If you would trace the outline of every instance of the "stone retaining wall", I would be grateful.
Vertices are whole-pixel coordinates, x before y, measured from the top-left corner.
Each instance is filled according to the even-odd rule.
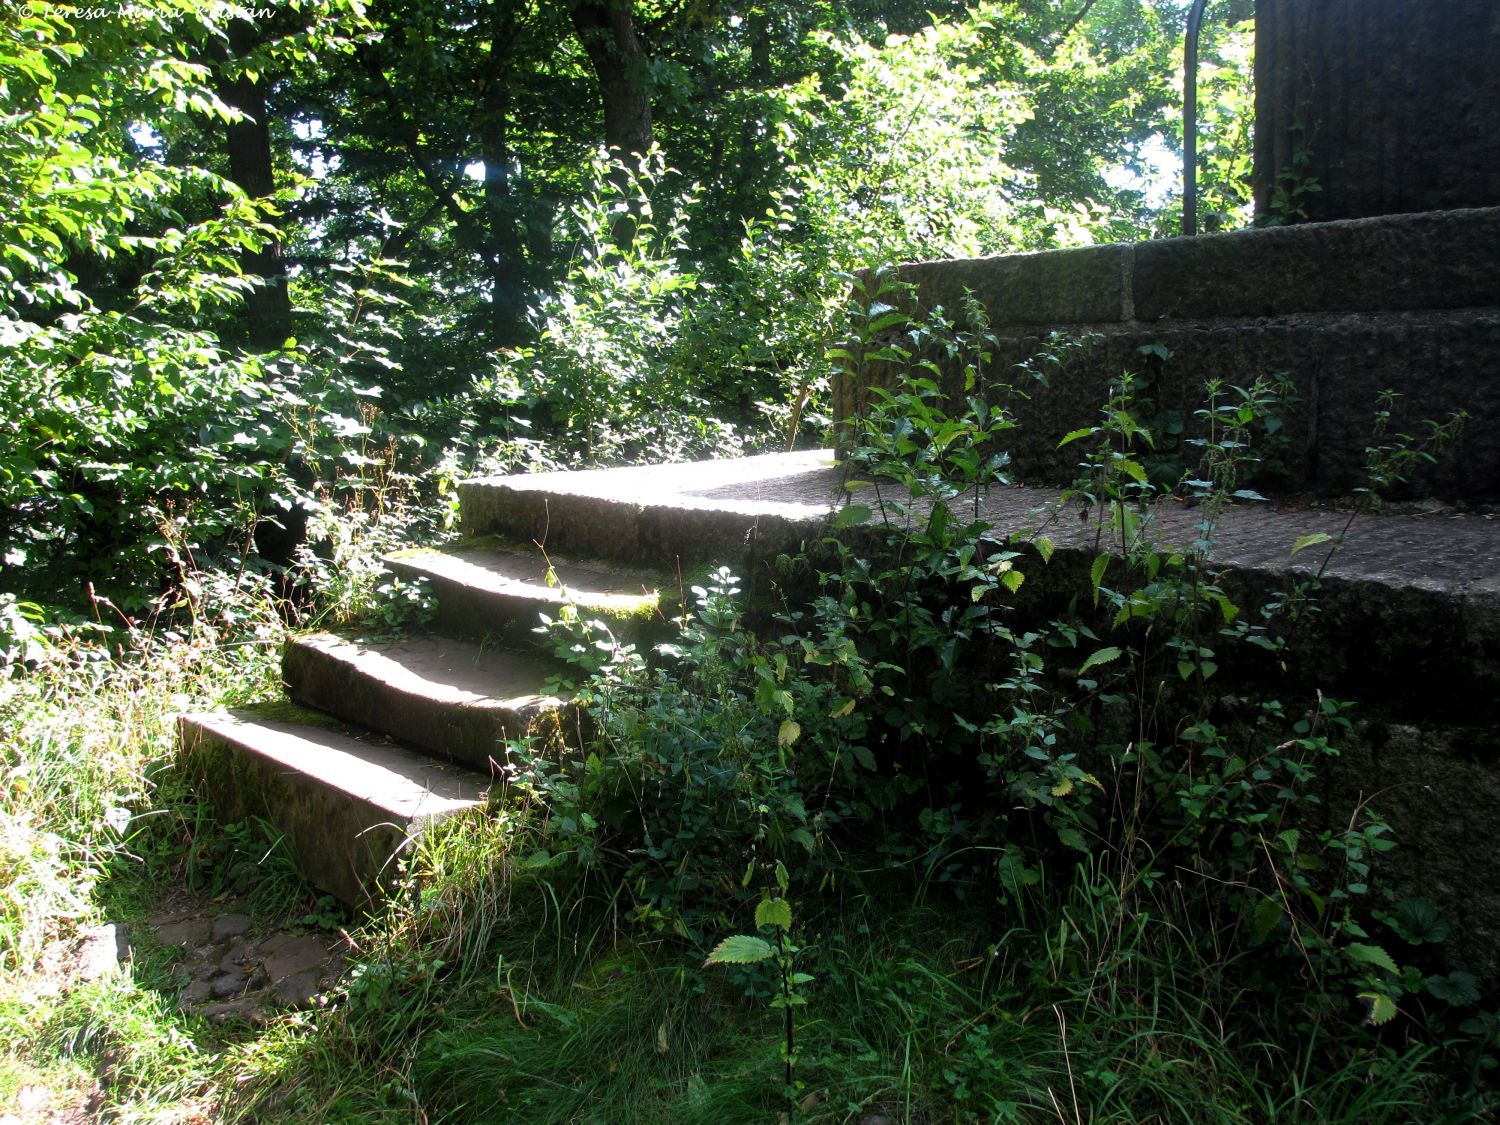
[[[1003,373],[1038,350],[1053,331],[1090,341],[1071,353],[1049,386],[1015,408],[1020,424],[1012,450],[1018,480],[1061,484],[1072,476],[1077,451],[1056,448],[1061,435],[1095,421],[1110,382],[1124,370],[1150,371],[1155,412],[1176,411],[1191,422],[1207,378],[1245,387],[1261,375],[1286,374],[1301,402],[1287,423],[1286,473],[1260,485],[1284,493],[1344,494],[1365,483],[1364,462],[1377,395],[1388,388],[1401,394],[1392,432],[1418,432],[1423,419],[1441,420],[1460,408],[1472,416],[1458,450],[1412,481],[1412,494],[1481,502],[1500,498],[1500,208],[1482,208],[1307,225],[1029,254],[911,264],[899,271],[915,288],[918,310],[961,310],[966,290],[985,305],[1000,342],[994,372]],[[851,417],[861,408],[859,384],[844,378],[835,387],[836,417]],[[1172,353],[1165,363],[1141,356],[1140,347],[1160,344]]]

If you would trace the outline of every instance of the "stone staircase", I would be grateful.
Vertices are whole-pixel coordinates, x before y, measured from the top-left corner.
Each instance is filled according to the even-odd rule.
[[[289,702],[225,713],[181,715],[179,729],[184,764],[227,820],[261,817],[283,835],[283,844],[310,882],[356,907],[391,885],[399,856],[424,829],[450,816],[483,806],[500,773],[506,741],[567,729],[567,699],[547,689],[558,670],[539,649],[534,632],[541,613],[555,618],[567,603],[587,617],[603,617],[621,639],[644,638],[678,596],[679,564],[713,560],[739,564],[774,531],[781,548],[820,525],[831,506],[826,488],[821,502],[768,504],[683,495],[698,486],[741,494],[831,463],[830,454],[816,453],[689,466],[555,474],[471,481],[462,490],[463,525],[470,538],[450,549],[399,551],[384,561],[400,578],[424,579],[439,603],[430,633],[394,638],[316,633],[295,638],[284,649],[282,670]]]
[[[830,450],[703,463],[473,480],[460,486],[464,541],[450,549],[401,552],[385,560],[402,577],[426,577],[440,604],[431,632],[398,640],[312,634],[287,645],[283,671],[291,704],[180,719],[184,761],[227,819],[259,816],[275,826],[308,880],[356,907],[391,884],[395,862],[413,838],[434,822],[484,805],[504,760],[504,740],[571,730],[566,700],[547,691],[551,668],[530,631],[541,612],[555,616],[565,601],[647,638],[664,605],[706,565],[729,565],[755,589],[779,580],[775,561],[826,539],[830,514],[847,494]],[[1500,516],[1425,503],[1355,518],[1347,544],[1325,563],[1320,550],[1290,551],[1299,536],[1342,533],[1350,514],[1332,508],[1256,505],[1225,510],[1211,558],[1229,595],[1248,607],[1323,566],[1317,628],[1306,631],[1295,659],[1313,675],[1297,689],[1355,701],[1362,719],[1328,785],[1329,808],[1352,807],[1374,795],[1406,847],[1405,884],[1438,902],[1464,939],[1463,961],[1484,976],[1500,979],[1500,886],[1477,885],[1471,875],[1500,861],[1500,634]],[[1005,540],[1043,533],[1056,545],[1050,564],[1028,554],[1016,614],[1053,614],[1088,583],[1100,541],[1097,518],[1060,505],[1056,489],[1012,486],[984,497],[981,514]],[[1197,536],[1201,513],[1166,499],[1155,510],[1157,536],[1186,545]],[[1222,690],[1234,692],[1237,669],[1225,664]]]
[[[181,715],[179,726],[184,762],[227,820],[260,817],[282,834],[284,845],[309,880],[354,907],[392,884],[395,861],[421,831],[450,816],[483,806],[503,764],[505,742],[559,727],[568,702],[546,686],[557,670],[537,648],[531,631],[543,612],[555,617],[566,599],[588,614],[612,616],[627,632],[649,622],[657,607],[661,576],[557,563],[549,586],[548,563],[540,550],[509,549],[493,540],[468,542],[450,550],[402,552],[386,561],[403,578],[426,578],[440,599],[433,632],[396,638],[316,633],[295,638],[283,650],[282,672],[290,702],[217,714]]]

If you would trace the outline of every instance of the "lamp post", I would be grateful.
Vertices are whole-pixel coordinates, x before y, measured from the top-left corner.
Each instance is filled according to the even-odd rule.
[[[1195,0],[1188,16],[1185,44],[1183,130],[1184,180],[1182,234],[1189,236],[1197,234],[1197,84],[1198,42],[1207,0]]]

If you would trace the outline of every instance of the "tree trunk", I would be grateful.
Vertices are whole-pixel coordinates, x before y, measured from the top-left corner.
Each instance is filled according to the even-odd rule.
[[[647,68],[648,59],[635,30],[632,0],[585,0],[572,10],[571,17],[578,39],[588,56],[597,76],[603,101],[605,142],[607,148],[618,157],[641,157],[652,147],[653,125]]]
[[[265,198],[275,191],[273,156],[264,83],[241,75],[232,78],[221,74],[217,89],[222,100],[245,116],[226,125],[227,152],[230,168],[229,178],[252,198]],[[279,239],[272,239],[258,250],[243,253],[244,272],[265,279],[265,284],[246,295],[244,320],[250,345],[257,350],[272,350],[279,347],[291,332],[291,307]],[[224,61],[246,57],[257,45],[254,27],[243,21],[234,21],[229,28],[229,51]]]

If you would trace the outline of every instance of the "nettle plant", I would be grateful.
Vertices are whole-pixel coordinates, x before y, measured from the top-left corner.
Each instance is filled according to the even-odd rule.
[[[1210,561],[1222,511],[1230,504],[1263,502],[1247,482],[1280,457],[1284,417],[1294,404],[1288,380],[1269,376],[1243,388],[1212,380],[1191,429],[1155,407],[1132,375],[1114,385],[1097,421],[1062,438],[1082,451],[1079,475],[1062,500],[1095,522],[1094,558],[1065,615],[1020,623],[1013,606],[1029,548],[1046,565],[1057,547],[1044,533],[1003,542],[983,518],[982,491],[1006,483],[1003,436],[1014,424],[1003,403],[1018,390],[988,372],[991,339],[972,308],[965,331],[944,321],[914,326],[887,278],[877,274],[859,295],[854,333],[835,358],[860,375],[884,365],[889,373],[855,426],[853,492],[875,500],[847,505],[837,523],[872,527],[876,535],[840,545],[814,610],[825,627],[852,639],[876,683],[870,705],[877,772],[863,800],[881,810],[914,804],[924,837],[907,845],[940,878],[961,877],[960,855],[992,854],[1001,840],[1002,881],[1012,899],[1072,868],[1115,873],[1092,890],[1134,910],[1155,912],[1188,872],[1199,877],[1186,902],[1213,947],[1284,952],[1325,989],[1354,984],[1373,1024],[1391,1019],[1401,996],[1423,990],[1448,1001],[1473,992],[1463,974],[1432,978],[1400,965],[1371,932],[1375,859],[1395,845],[1388,824],[1368,805],[1337,823],[1321,808],[1316,783],[1350,726],[1348,705],[1325,697],[1228,699],[1216,687],[1221,665],[1246,646],[1285,656],[1287,636],[1314,608],[1309,584],[1254,606],[1239,606]],[[1427,441],[1372,443],[1374,464],[1405,466],[1427,460],[1451,435],[1452,423],[1430,428]],[[1188,542],[1172,542],[1157,524],[1157,506],[1173,492],[1199,515]],[[1183,468],[1165,479],[1158,435],[1164,427]],[[1382,918],[1427,916],[1430,905],[1412,899],[1389,907]],[[1412,925],[1383,929],[1408,948]],[[976,775],[987,798],[973,799]]]
[[[855,699],[868,691],[869,677],[845,637],[796,631],[801,619],[783,616],[784,635],[765,639],[748,626],[739,581],[726,567],[694,586],[671,641],[657,646],[650,660],[616,640],[605,624],[566,612],[545,627],[557,656],[573,666],[576,698],[590,716],[591,735],[580,754],[548,767],[534,760],[524,767],[525,784],[544,798],[551,811],[547,866],[614,864],[630,892],[634,919],[701,945],[717,930],[726,905],[747,896],[756,872],[775,872],[801,886],[826,872],[823,844],[825,832],[850,814],[844,794],[868,753],[858,745],[863,718],[855,712]]]

